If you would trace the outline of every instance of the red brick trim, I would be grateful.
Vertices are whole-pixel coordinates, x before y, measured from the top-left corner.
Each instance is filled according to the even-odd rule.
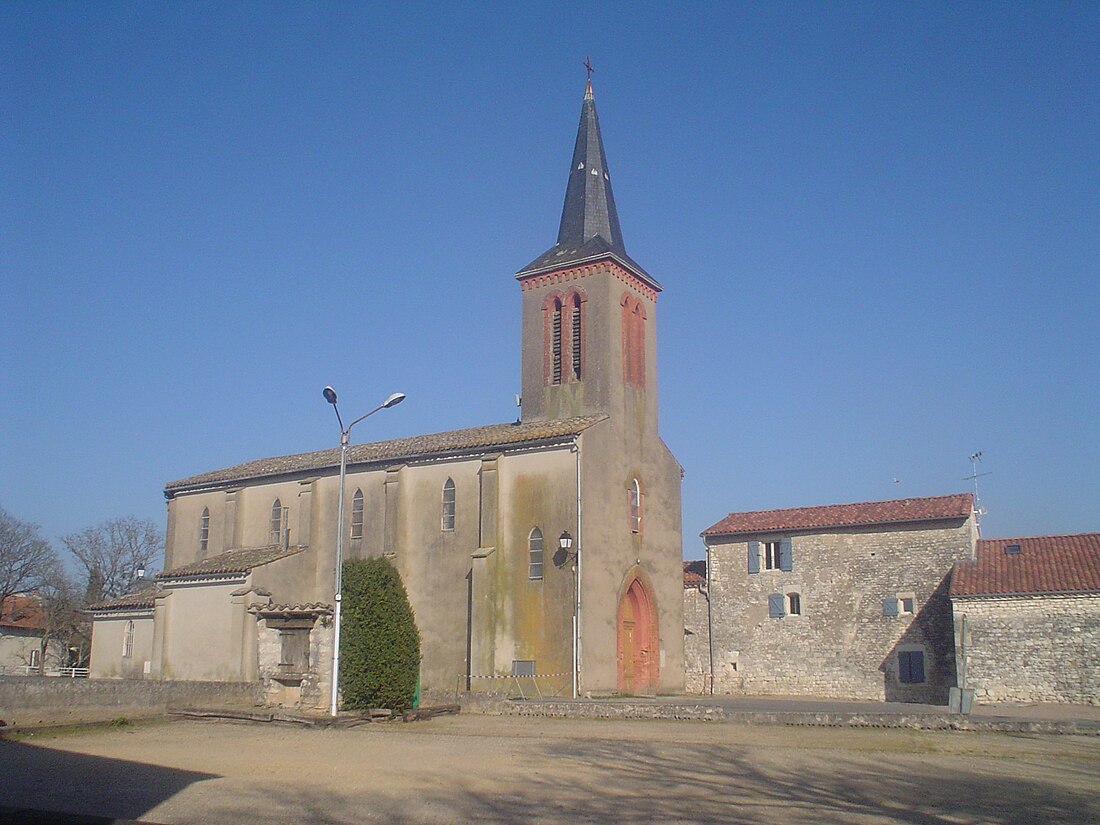
[[[622,337],[623,379],[625,383],[644,389],[646,381],[645,366],[646,328],[647,313],[644,303],[638,298],[627,292],[622,295],[620,302],[622,309]]]
[[[611,261],[602,261],[594,263],[576,266],[530,276],[520,281],[521,290],[526,291],[551,285],[568,283],[598,273],[609,272],[638,293],[655,302],[657,297],[657,291],[626,269]]]

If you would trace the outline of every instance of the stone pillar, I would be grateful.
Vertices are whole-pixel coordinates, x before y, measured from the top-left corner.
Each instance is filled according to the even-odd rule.
[[[299,482],[299,505],[298,512],[299,520],[297,538],[297,544],[307,548],[310,544],[313,494],[315,487],[316,479],[309,479]]]
[[[383,553],[388,557],[393,557],[397,554],[398,544],[400,473],[402,466],[387,468],[384,484],[385,499]]]
[[[238,524],[238,504],[239,490],[226,490],[225,499],[224,538],[223,551],[238,548],[239,529]]]

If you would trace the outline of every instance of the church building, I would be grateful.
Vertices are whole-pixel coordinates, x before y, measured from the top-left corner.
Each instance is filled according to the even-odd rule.
[[[422,639],[421,683],[426,691],[497,690],[514,674],[534,675],[542,690],[565,696],[681,692],[684,688],[681,547],[681,468],[658,434],[656,302],[662,286],[626,253],[590,82],[585,91],[557,242],[516,274],[522,314],[520,421],[351,446],[345,488],[346,518],[338,525],[339,449],[262,459],[169,482],[165,570],[137,613],[127,601],[94,609],[96,633],[118,626],[119,641],[95,647],[93,675],[145,673],[147,678],[262,682],[271,702],[325,708],[331,681],[336,530],[344,533],[345,557],[388,556],[407,587]],[[114,611],[128,610],[125,622],[111,621]]]

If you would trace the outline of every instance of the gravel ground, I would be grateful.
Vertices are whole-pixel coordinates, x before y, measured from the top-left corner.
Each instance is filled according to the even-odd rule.
[[[413,724],[385,723],[348,730],[312,730],[228,722],[180,721],[34,736],[0,742],[0,804],[171,823],[194,822],[330,823],[347,822],[442,823],[479,821],[495,823],[658,822],[691,823],[1100,823],[1100,737],[949,733],[919,731],[750,726],[722,723],[570,720],[463,715]]]

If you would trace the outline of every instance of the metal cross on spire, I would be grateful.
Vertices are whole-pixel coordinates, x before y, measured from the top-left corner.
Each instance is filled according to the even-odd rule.
[[[595,71],[590,62],[590,56],[586,56],[586,59],[582,65],[586,68],[587,74],[587,79],[589,82],[591,78],[591,74]]]

